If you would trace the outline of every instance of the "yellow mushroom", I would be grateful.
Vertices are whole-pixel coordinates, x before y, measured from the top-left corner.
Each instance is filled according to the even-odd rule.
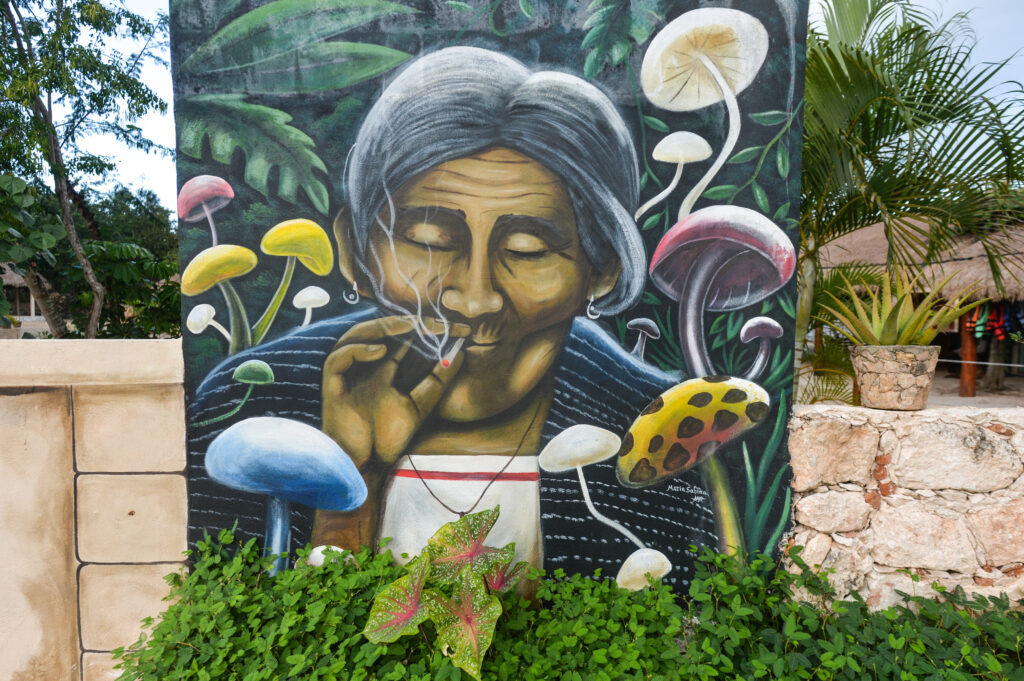
[[[722,551],[735,552],[742,548],[742,535],[724,468],[712,455],[723,445],[738,438],[764,421],[770,411],[770,399],[764,389],[748,380],[723,376],[709,376],[686,381],[667,390],[652,401],[634,422],[623,440],[618,454],[616,470],[619,481],[627,487],[638,488],[651,486],[701,464],[713,499]]]
[[[257,255],[251,250],[242,246],[222,244],[205,249],[195,256],[182,274],[181,290],[184,295],[195,296],[207,291],[216,285],[221,289],[229,310],[230,336],[229,355],[251,346],[251,334],[245,310],[240,298],[229,280],[250,272],[257,265]]]
[[[257,256],[251,249],[235,245],[219,245],[205,249],[195,256],[183,272],[181,282],[181,292],[188,296],[195,296],[205,292],[218,283],[246,274],[257,265]]]
[[[287,257],[285,269],[278,287],[263,313],[252,328],[253,344],[258,343],[264,338],[275,318],[286,295],[291,282],[297,260],[317,276],[326,276],[332,271],[334,263],[334,252],[325,230],[316,223],[307,219],[291,219],[279,223],[266,232],[261,241],[260,248],[265,254]]]

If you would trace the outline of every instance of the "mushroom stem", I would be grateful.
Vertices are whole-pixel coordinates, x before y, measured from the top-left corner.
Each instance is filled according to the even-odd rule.
[[[218,245],[218,239],[214,221],[211,212],[208,208],[206,202],[202,202],[202,208],[210,226],[212,241],[212,246]]]
[[[239,412],[250,396],[254,388],[254,384],[249,384],[246,393],[235,407],[229,411],[221,415],[202,421],[191,424],[195,427],[204,427],[227,419],[233,416]]]
[[[581,465],[576,467],[580,483],[582,492],[587,508],[596,519],[621,533],[635,544],[641,549],[647,548],[643,542],[634,534],[620,524],[598,512],[592,502]]]
[[[232,355],[244,349],[251,347],[251,334],[244,306],[237,292],[229,281],[225,280],[218,283],[227,304],[229,311],[230,341],[228,354]]]
[[[303,322],[300,326],[303,327],[307,326],[311,321],[313,308],[308,306],[305,310],[305,314]]]
[[[680,162],[677,165],[676,171],[671,181],[661,192],[641,206],[635,213],[634,219],[637,220],[645,213],[659,202],[667,197],[677,186],[678,186],[685,163]]]
[[[752,381],[756,381],[761,375],[768,365],[771,351],[771,339],[768,337],[761,337],[757,355],[743,378]]]
[[[715,64],[702,53],[696,56],[713,77],[723,95],[729,117],[729,130],[721,152],[707,172],[689,192],[681,206],[678,215],[678,220],[685,218],[691,211],[694,204],[726,162],[740,136],[741,120],[737,99],[731,88]]]
[[[208,324],[211,327],[217,330],[224,336],[226,340],[231,341],[231,335],[225,327],[215,320],[211,319]]]
[[[280,307],[284,300],[288,290],[294,273],[296,260],[296,256],[288,256],[284,272],[278,287],[263,313],[252,328],[252,345],[260,343],[265,336],[273,322]]]
[[[648,335],[641,331],[639,334],[635,345],[631,352],[635,356],[642,360],[644,359],[646,339]]]
[[[287,550],[290,538],[290,501],[281,497],[268,497],[264,544],[264,555],[272,555],[277,557],[268,572],[269,576],[274,576],[280,571],[287,569]]]
[[[719,538],[719,547],[721,552],[731,555],[739,555],[743,549],[743,536],[735,503],[725,468],[718,459],[718,455],[710,455],[701,465],[706,484],[711,494],[716,523],[716,527]]]
[[[710,248],[700,255],[692,268],[680,299],[678,326],[681,349],[684,360],[693,377],[702,377],[714,374],[704,337],[704,314],[706,299],[716,272],[735,254]]]

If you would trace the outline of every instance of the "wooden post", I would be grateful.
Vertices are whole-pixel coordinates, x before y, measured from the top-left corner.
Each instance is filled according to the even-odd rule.
[[[972,397],[976,396],[977,364],[971,363],[977,361],[977,348],[974,335],[968,330],[967,321],[969,313],[961,316],[959,321],[961,340],[961,359],[967,363],[961,364],[959,390],[959,396],[964,397]]]

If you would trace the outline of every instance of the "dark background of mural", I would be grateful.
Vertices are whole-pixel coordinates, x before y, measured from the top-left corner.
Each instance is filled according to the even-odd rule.
[[[717,156],[728,129],[723,103],[692,112],[674,113],[654,108],[643,96],[638,81],[641,61],[650,38],[672,18],[697,7],[733,6],[733,2],[686,0],[597,0],[590,2],[543,0],[448,1],[406,0],[400,4],[418,11],[394,13],[340,34],[332,39],[384,46],[410,56],[382,52],[363,62],[370,77],[346,87],[325,89],[314,78],[297,83],[294,78],[244,78],[181,68],[187,58],[229,22],[270,3],[240,0],[171,0],[171,13],[179,185],[199,174],[216,174],[228,180],[236,193],[234,201],[215,215],[222,243],[258,244],[263,233],[282,219],[310,218],[329,230],[332,217],[344,202],[342,178],[346,155],[365,112],[394,71],[405,59],[449,45],[471,45],[502,51],[529,65],[584,75],[606,91],[631,125],[641,161],[642,203],[669,181],[675,165],[650,160],[653,146],[670,131],[689,130],[706,138],[715,152],[709,160],[687,166],[669,212],[662,203],[639,220],[649,257],[672,222],[680,200]],[[763,0],[736,5],[762,22],[770,34],[769,54],[754,83],[738,96],[744,126],[732,157],[694,208],[728,202],[765,213],[793,237],[799,209],[802,75],[806,0]],[[780,321],[786,331],[761,382],[771,395],[773,411],[760,428],[719,454],[729,468],[749,550],[772,549],[788,520],[789,497],[784,432],[792,389],[794,280],[765,302],[730,313],[709,313],[705,321],[714,365],[721,374],[742,375],[756,349],[738,342],[738,330],[748,318],[764,314]],[[677,305],[649,283],[641,304],[625,316],[601,321],[629,348],[634,340],[624,324],[637,316],[657,319],[663,338],[648,343],[647,360],[686,378],[675,330]],[[299,266],[287,301],[267,338],[277,337],[302,321],[302,313],[289,306],[292,293],[313,283],[332,292],[332,303],[314,313],[315,320],[352,311],[340,294],[347,286],[337,271],[322,278]],[[286,259],[262,255],[254,272],[234,281],[253,321],[274,292]],[[227,342],[210,332],[202,335],[185,334],[186,383],[189,396],[207,372],[225,357]],[[182,267],[211,241],[206,222],[180,223]],[[191,505],[223,510],[221,527],[232,525],[231,491],[213,498],[193,493]],[[215,290],[183,301],[183,316],[198,303],[209,302],[226,318],[223,301]],[[293,545],[307,542],[309,513],[294,513]],[[262,536],[262,521],[241,521],[243,534]],[[298,189],[290,192],[282,175],[297,177]],[[190,540],[200,539],[202,528],[191,527]],[[364,8],[387,4],[361,0]]]

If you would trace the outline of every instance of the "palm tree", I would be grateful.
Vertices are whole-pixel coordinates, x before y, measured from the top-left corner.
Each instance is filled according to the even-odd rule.
[[[963,14],[943,24],[908,0],[823,0],[823,20],[810,26],[807,44],[806,106],[803,148],[801,238],[797,319],[798,365],[814,311],[815,287],[826,283],[821,274],[818,249],[834,239],[880,221],[884,225],[890,265],[911,265],[950,249],[956,238],[972,235],[984,244],[997,283],[1003,256],[999,238],[1010,224],[1019,224],[1024,215],[1018,209],[1006,209],[1024,179],[1024,114],[1020,86],[999,82],[1005,63],[973,65],[971,55],[975,40]]]

